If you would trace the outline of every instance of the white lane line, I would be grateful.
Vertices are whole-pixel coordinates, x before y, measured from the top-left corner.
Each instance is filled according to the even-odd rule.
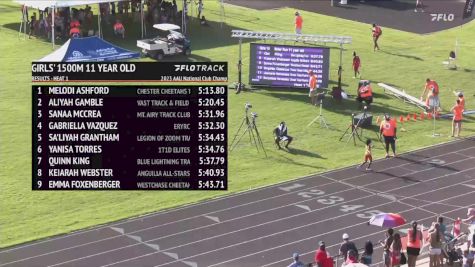
[[[363,222],[363,223],[345,227],[337,230],[326,232],[327,233],[317,235],[303,239],[302,239],[285,244],[267,249],[257,252],[242,256],[232,259],[217,263],[216,264],[208,265],[208,267],[218,266],[222,266],[223,264],[244,258],[254,255],[269,251],[286,246],[297,243],[314,238],[315,238],[331,233],[340,232],[344,230],[346,230],[353,227],[357,225],[367,224],[367,222]],[[456,198],[466,195],[475,193],[473,192],[469,192],[464,194],[459,195],[446,199],[445,199],[441,201],[445,201],[449,199]],[[401,211],[397,211],[397,213],[407,212],[413,210],[417,209],[416,208],[412,208],[410,209]],[[164,264],[158,265],[156,265],[152,267],[157,267],[167,265],[168,263]],[[195,257],[201,255],[196,255],[189,257],[188,257],[184,259]],[[432,204],[424,204],[426,205],[421,205],[423,206],[427,206]],[[433,218],[433,216],[431,216],[424,219],[430,218]],[[467,205],[465,208],[469,207],[471,205]],[[437,202],[432,202],[435,203],[439,203]],[[387,203],[385,204],[389,204],[391,203]],[[208,253],[203,253],[206,254]]]
[[[357,211],[333,217],[327,219],[312,223],[300,226],[301,227],[294,227],[290,229],[279,232],[274,233],[270,235],[264,236],[250,240],[245,241],[220,248],[208,251],[194,255],[183,258],[182,260],[191,258],[207,254],[213,252],[236,246],[268,237],[287,232],[317,224],[328,221],[331,221],[344,216],[351,215],[356,213],[360,213],[362,210]],[[455,185],[451,185],[444,187],[435,189],[421,194],[425,194],[430,193],[444,189],[454,186]],[[386,202],[386,203],[365,208],[365,210],[372,209],[390,204],[392,202]],[[122,261],[102,266],[100,267],[110,266],[119,263],[128,261],[127,259]],[[138,256],[132,259],[142,258],[143,257],[154,254],[155,253],[150,253],[144,255]],[[153,266],[158,267],[175,262],[169,262],[164,264]],[[468,193],[456,196],[457,197],[473,193],[472,191]],[[437,202],[431,202],[433,203],[422,205],[425,206],[431,205],[434,203],[439,203]],[[191,244],[203,241],[201,240],[199,241],[189,243]],[[170,249],[176,249],[177,247],[169,248]],[[407,211],[415,209],[413,207]],[[290,216],[291,217],[300,216],[298,215]],[[342,230],[346,228],[342,228],[338,230]],[[317,209],[312,212],[318,211]],[[181,247],[185,245],[182,245],[178,247]],[[364,222],[365,225],[367,222]],[[242,231],[242,229],[238,231]],[[441,178],[443,177],[438,177]],[[340,203],[341,204],[344,202]],[[221,262],[224,263],[226,262]]]
[[[357,240],[365,238],[365,239],[371,236],[384,234],[387,231],[385,230],[381,231],[379,231],[369,234],[352,238],[352,240]],[[277,261],[260,266],[262,267],[266,267],[271,266],[275,264],[280,263],[284,261],[289,261],[289,257],[287,255],[287,258]],[[442,213],[439,214],[442,215],[456,211],[461,209],[465,209],[469,207],[470,205],[463,207],[452,210]],[[299,253],[300,256],[309,255],[307,254],[315,253],[315,249],[313,250],[302,253]],[[421,219],[416,219],[419,221],[423,221],[429,219],[434,218],[433,216],[429,216]],[[335,244],[333,245],[326,247],[328,248],[335,247],[341,245],[339,244]],[[401,228],[406,225],[404,225],[397,228]],[[211,267],[213,265],[211,265],[207,267]],[[374,266],[374,264],[371,265]],[[375,247],[378,248],[380,247]]]
[[[295,206],[303,209],[309,212],[311,211],[311,208],[309,206],[303,205],[295,205]]]
[[[252,216],[256,215],[270,211],[295,205],[301,203],[305,202],[312,201],[312,199],[306,199],[304,200],[269,209],[253,213],[223,221],[220,223],[228,222]],[[199,227],[172,234],[149,240],[147,241],[154,241],[185,233],[194,231],[214,226],[218,223],[212,223],[212,224]],[[41,255],[32,256],[27,258],[23,258],[18,260],[0,265],[1,266],[12,263],[24,261],[29,259],[47,255],[70,249],[72,247],[46,253]],[[320,197],[333,195],[338,194],[344,192],[362,188],[362,186],[354,186],[353,184],[347,183],[350,188],[323,195]],[[330,208],[336,205],[343,204],[353,201],[366,198],[370,196],[363,197],[343,202],[317,210],[321,210],[326,208]],[[123,248],[134,246],[135,245],[130,245],[98,253],[92,255],[98,255],[110,252],[119,250]],[[393,177],[385,179],[365,185],[367,186],[385,182],[396,178]],[[280,218],[280,219],[268,222],[266,223],[270,223],[297,216],[302,214],[299,214],[288,217]],[[117,237],[113,237],[87,243],[88,244],[96,243],[107,240],[112,239]],[[426,170],[414,171],[405,175],[414,174],[420,172],[424,172],[430,169],[424,169]],[[468,159],[462,159],[450,163],[446,163],[446,165],[454,164]],[[411,184],[395,189],[399,189],[413,185]],[[83,246],[87,244],[83,244],[73,247],[75,248]],[[288,193],[286,194],[294,194],[299,192],[297,190],[296,192]],[[132,232],[128,234],[140,232],[144,230]],[[428,181],[435,179],[438,179],[438,177],[427,180]],[[343,180],[337,183],[344,183]],[[247,227],[246,230],[253,227]],[[338,182],[330,182],[334,184]],[[352,180],[356,177],[351,177]],[[308,188],[303,190],[308,190]]]
[[[126,223],[138,221],[149,218],[183,210],[224,200],[229,198],[240,197],[244,195],[284,185],[290,183],[304,180],[314,178],[320,173],[316,173],[296,178],[294,178],[271,185],[267,185],[244,191],[196,203],[193,203],[176,208],[171,208],[167,210],[160,211],[119,221],[114,223],[109,223],[106,225],[99,227],[94,227],[90,229],[80,230],[59,236],[55,237],[51,237],[40,241],[35,241],[29,244],[21,245],[0,251],[0,254],[9,252],[32,246],[40,245],[44,243],[51,242],[58,240],[99,230]],[[460,140],[455,140],[418,149],[412,150],[400,155],[409,155],[415,153],[452,145],[466,141],[470,143],[471,139],[462,139]],[[328,174],[353,168],[354,165],[337,169],[322,173],[321,174]],[[385,159],[381,159],[374,161],[377,162],[382,161]],[[446,154],[453,153],[457,151],[447,152]],[[400,166],[406,165],[405,163]]]

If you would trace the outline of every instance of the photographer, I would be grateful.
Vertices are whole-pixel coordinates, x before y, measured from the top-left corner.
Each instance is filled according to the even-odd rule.
[[[275,141],[275,142],[279,149],[281,149],[280,142],[283,141],[287,141],[285,148],[288,148],[289,144],[291,143],[293,139],[292,137],[288,135],[288,129],[285,123],[286,122],[281,122],[278,127],[274,129]]]

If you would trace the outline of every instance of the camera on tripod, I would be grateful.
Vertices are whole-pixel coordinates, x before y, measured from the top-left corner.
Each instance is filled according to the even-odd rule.
[[[257,118],[258,116],[258,114],[254,112],[251,113],[252,118]]]
[[[251,107],[252,109],[252,106],[248,101],[246,104],[245,102],[245,108],[247,112]]]

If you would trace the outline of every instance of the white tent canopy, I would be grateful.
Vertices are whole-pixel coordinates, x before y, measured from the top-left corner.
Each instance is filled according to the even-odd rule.
[[[76,6],[83,5],[87,5],[104,3],[124,1],[126,0],[15,0],[14,2],[24,5],[28,7],[36,9],[43,10],[47,8],[51,8],[56,7],[56,8]]]

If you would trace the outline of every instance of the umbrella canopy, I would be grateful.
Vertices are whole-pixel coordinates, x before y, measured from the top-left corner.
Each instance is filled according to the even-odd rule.
[[[406,221],[401,215],[392,213],[380,213],[382,214],[375,215],[370,219],[369,223],[370,225],[374,225],[382,227],[396,227],[402,225],[406,223]]]

